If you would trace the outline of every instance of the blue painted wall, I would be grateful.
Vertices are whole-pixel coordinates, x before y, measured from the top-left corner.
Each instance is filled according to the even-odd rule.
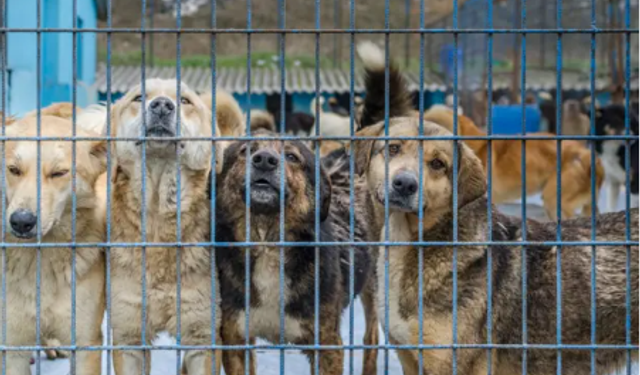
[[[9,114],[20,115],[37,107],[37,65],[38,47],[36,33],[10,33],[8,35],[8,68],[10,72],[8,96]],[[40,45],[41,71],[41,89],[40,97],[42,106],[61,101],[71,101],[73,88],[73,33],[53,33],[42,33]],[[92,33],[77,33],[77,104],[84,107],[95,100],[91,87],[95,79],[96,65],[96,35]],[[41,26],[49,28],[73,28],[73,0],[40,0],[42,8]],[[8,27],[23,28],[37,28],[36,14],[37,0],[8,0]],[[77,0],[77,27],[82,28],[95,28],[97,24],[97,12],[95,0]]]

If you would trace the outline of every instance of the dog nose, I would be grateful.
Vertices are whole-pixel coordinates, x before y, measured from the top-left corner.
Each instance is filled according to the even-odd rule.
[[[394,177],[392,182],[392,186],[396,192],[403,196],[408,196],[412,195],[416,193],[418,189],[418,182],[416,178],[411,173],[403,172]]]
[[[262,150],[255,153],[252,157],[252,163],[253,167],[259,170],[267,172],[272,171],[277,168],[279,161],[278,154],[272,151],[268,150]]]
[[[14,231],[20,234],[26,234],[33,230],[36,225],[37,221],[37,217],[30,211],[26,210],[16,210],[10,217],[10,225]]]
[[[172,114],[175,109],[175,106],[172,101],[168,98],[162,97],[158,97],[152,101],[149,105],[150,111],[154,114],[160,116],[166,116]]]

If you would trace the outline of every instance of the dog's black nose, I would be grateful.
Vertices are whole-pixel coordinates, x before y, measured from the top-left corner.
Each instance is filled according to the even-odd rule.
[[[175,109],[175,105],[169,98],[163,97],[158,97],[152,101],[149,105],[150,111],[154,114],[160,116],[166,116],[172,114]]]
[[[418,189],[418,182],[414,175],[406,172],[402,172],[393,178],[392,185],[396,192],[403,196],[407,196],[412,195],[416,193]]]
[[[267,172],[272,171],[276,169],[279,163],[279,159],[278,154],[272,151],[268,150],[261,150],[252,155],[252,163],[253,167],[259,170]]]
[[[37,222],[37,218],[31,211],[25,210],[16,210],[10,217],[10,224],[12,228],[16,233],[21,234],[26,234],[32,231],[35,226]]]

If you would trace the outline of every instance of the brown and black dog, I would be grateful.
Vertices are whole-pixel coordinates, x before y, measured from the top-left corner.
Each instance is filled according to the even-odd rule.
[[[386,255],[381,247],[376,264],[378,285],[389,285],[388,291],[378,288],[379,315],[388,319],[390,340],[395,345],[510,344],[557,344],[556,300],[562,302],[561,337],[563,344],[587,345],[591,343],[591,303],[588,290],[591,283],[592,246],[566,245],[562,247],[538,244],[525,247],[496,244],[488,251],[486,246],[458,245],[435,245],[423,247],[422,259],[418,246],[392,246]],[[373,138],[355,141],[353,152],[358,174],[364,176],[373,199],[377,221],[388,225],[380,234],[380,240],[403,242],[501,242],[531,241],[539,243],[556,241],[556,224],[527,221],[525,237],[522,220],[503,215],[486,201],[487,186],[482,162],[466,142],[439,139],[453,134],[438,124],[426,121],[421,124],[403,100],[391,100],[389,113],[406,113],[406,117],[396,117],[389,120],[388,147],[380,137],[385,134],[383,106],[370,106],[369,118],[357,136]],[[630,303],[631,345],[638,346],[638,245],[633,245],[628,254],[625,246],[597,246],[595,250],[596,282],[596,344],[624,345],[626,341],[625,323],[627,318],[626,305]],[[424,350],[421,370],[418,350],[397,350],[405,375],[430,374],[450,374],[455,363],[460,374],[485,374],[490,364],[494,375],[514,374],[521,371],[523,348],[494,348],[489,358],[485,348],[463,348],[456,351],[441,349]],[[595,230],[599,241],[625,241],[625,212],[598,216]],[[533,375],[555,373],[558,362],[557,350],[530,347],[527,352],[527,371]],[[586,350],[562,350],[562,368],[567,374],[590,374],[590,352]],[[562,241],[587,242],[591,237],[590,218],[562,221]],[[596,352],[597,374],[608,373],[624,365],[626,351],[609,349]],[[638,243],[638,209],[629,211],[631,240]],[[625,300],[627,253],[629,257],[630,301]],[[384,96],[367,96],[371,102],[384,102]],[[434,138],[420,142],[414,138],[420,134]],[[526,317],[527,337],[522,336],[523,316]],[[397,70],[392,66],[389,78],[397,77]],[[385,218],[385,200],[389,205],[389,216]],[[492,328],[491,338],[487,333],[488,320]],[[487,317],[489,301],[492,305],[491,316]],[[405,85],[395,85],[396,90],[404,90]],[[524,314],[522,305],[523,297],[527,302]],[[561,266],[558,285],[558,259]],[[486,281],[491,280],[491,295]],[[526,286],[526,296],[521,287],[524,282]],[[389,317],[384,315],[387,302]],[[457,336],[453,337],[455,320]],[[458,309],[453,313],[454,300]],[[398,94],[392,88],[390,96]],[[632,354],[637,361],[637,349]]]
[[[249,336],[252,342],[257,337],[272,341],[308,345],[314,344],[314,317],[315,275],[319,284],[319,344],[324,345],[341,345],[340,327],[341,313],[349,303],[350,246],[322,246],[317,254],[312,242],[350,242],[350,196],[348,187],[332,186],[331,173],[343,173],[344,164],[334,166],[335,170],[327,171],[321,166],[318,181],[314,155],[304,143],[296,141],[283,142],[257,139],[232,143],[225,151],[223,168],[217,180],[217,201],[216,242],[280,242],[281,205],[284,208],[284,241],[302,243],[298,246],[284,247],[284,337],[280,337],[281,328],[280,267],[280,246],[261,245],[250,249],[250,308],[245,307],[245,249],[234,247],[218,248],[216,254],[222,297],[222,337],[225,345],[245,345],[245,313],[249,313]],[[364,341],[366,345],[376,345],[378,328],[375,301],[375,279],[372,275],[371,257],[376,248],[354,246],[354,295],[362,297],[367,317],[367,333]],[[372,213],[365,187],[360,181],[355,188],[353,241],[370,241],[376,231],[369,224]],[[319,352],[319,373],[326,375],[343,374],[343,350],[323,350]],[[227,375],[245,374],[244,351],[239,350],[223,352],[223,363]],[[364,374],[376,374],[376,350],[368,350],[365,354]],[[247,189],[250,202],[250,233],[246,233]],[[285,173],[284,203],[280,196],[281,173]],[[315,204],[315,184],[319,184],[319,206]],[[261,137],[274,134],[259,129],[254,136]],[[307,355],[313,367],[315,354],[309,349]],[[315,273],[316,253],[318,258],[319,275]],[[246,180],[247,162],[250,169],[250,181]],[[255,364],[252,359],[250,373],[255,375]],[[319,222],[316,228],[316,206],[319,212]],[[284,164],[280,156],[284,150]]]

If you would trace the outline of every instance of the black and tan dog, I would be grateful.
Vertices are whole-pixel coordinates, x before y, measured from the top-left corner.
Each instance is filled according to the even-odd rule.
[[[314,155],[304,143],[295,141],[282,142],[257,139],[251,142],[234,142],[225,152],[223,168],[217,180],[217,205],[216,240],[220,242],[280,242],[281,173],[285,173],[284,204],[284,241],[307,243],[284,249],[284,342],[302,345],[314,344],[314,317],[315,275],[319,281],[319,341],[321,345],[341,345],[340,327],[341,313],[349,303],[349,277],[350,251],[348,246],[324,246],[319,248],[319,275],[315,273],[315,247],[308,244],[318,240],[324,242],[349,242],[350,199],[348,187],[332,185],[330,172],[320,167],[320,180],[316,180]],[[249,335],[252,341],[258,337],[274,342],[280,342],[280,250],[278,246],[258,246],[250,250],[250,308],[245,307],[245,248],[218,248],[216,256],[221,285],[222,301],[222,337],[225,345],[241,345],[245,343],[245,313],[249,313]],[[367,334],[363,341],[368,345],[377,345],[377,321],[371,259],[370,248],[354,247],[354,292],[361,295],[367,316]],[[369,224],[371,202],[367,200],[366,187],[361,183],[356,186],[354,241],[370,241],[374,231]],[[323,350],[318,353],[320,374],[341,374],[343,370],[343,350]],[[223,363],[226,373],[231,375],[244,374],[244,351],[239,350],[223,352]],[[369,350],[365,355],[364,374],[376,374],[376,350]],[[319,234],[315,229],[315,184],[319,183]],[[246,233],[246,197],[248,187],[250,202],[250,234]],[[314,351],[305,351],[314,369]],[[255,135],[259,137],[272,134],[260,129]],[[247,162],[250,169],[250,181],[246,181]],[[252,359],[251,374],[255,374],[255,364]],[[284,165],[280,157],[284,147]],[[337,173],[341,173],[339,164],[335,166]]]
[[[504,344],[557,344],[557,327],[561,327],[561,343],[569,345],[589,345],[591,341],[591,309],[595,308],[595,344],[624,345],[628,333],[633,346],[638,347],[638,209],[629,211],[631,240],[635,243],[629,251],[629,281],[626,276],[627,250],[625,246],[596,246],[596,299],[593,307],[590,298],[592,247],[566,244],[562,246],[529,245],[523,254],[521,246],[494,245],[490,253],[486,246],[459,245],[455,261],[453,246],[426,246],[421,270],[417,246],[394,246],[389,249],[387,275],[385,253],[380,251],[377,262],[377,276],[381,285],[388,281],[388,295],[381,287],[379,294],[380,314],[386,314],[384,307],[388,297],[390,342],[401,345]],[[459,242],[513,242],[518,241],[551,242],[556,240],[556,224],[527,221],[525,237],[521,220],[503,215],[488,204],[485,194],[487,189],[481,161],[464,142],[437,139],[424,141],[410,140],[389,140],[388,149],[383,139],[355,141],[354,155],[359,175],[364,175],[375,203],[376,218],[388,225],[389,241],[416,242],[422,229],[424,242],[452,242],[456,236]],[[398,350],[405,375],[424,374],[450,374],[455,363],[460,374],[485,374],[490,364],[493,374],[511,374],[521,372],[523,349],[492,348],[489,364],[487,349],[467,348],[456,350],[424,350],[421,373],[418,350]],[[597,241],[625,241],[625,212],[597,216]],[[557,371],[557,349],[529,348],[527,352],[527,373],[532,374],[549,374]],[[562,368],[566,374],[586,374],[590,372],[590,350],[562,350]],[[562,222],[562,241],[585,242],[591,239],[590,218],[582,218]],[[389,121],[389,137],[417,137],[420,133],[419,120],[409,111],[406,117],[397,117]],[[596,373],[607,373],[624,365],[626,350],[607,349],[596,352]],[[358,136],[377,137],[384,134],[383,112],[372,111]],[[452,136],[449,131],[434,123],[424,122],[422,135],[433,137]],[[562,315],[558,325],[555,305],[561,299]],[[627,303],[630,307],[631,330],[626,333]],[[384,217],[385,194],[388,194],[389,218]],[[631,285],[630,302],[626,300],[626,282]],[[368,96],[368,100],[383,102],[385,97]],[[522,336],[523,318],[526,317],[527,335]],[[457,321],[457,337],[453,337],[453,321]],[[492,335],[487,334],[487,321],[491,321]],[[487,316],[489,300],[492,305],[491,316]],[[454,298],[457,303],[456,315],[453,314]],[[422,292],[420,296],[420,270],[422,274]],[[424,313],[418,315],[421,300]],[[528,301],[523,313],[523,297]],[[424,219],[421,224],[418,219],[421,211]],[[486,281],[491,280],[491,295]],[[454,222],[454,206],[458,216]],[[523,296],[522,283],[527,287]],[[398,107],[389,112],[398,113]],[[559,272],[561,285],[557,285]]]

